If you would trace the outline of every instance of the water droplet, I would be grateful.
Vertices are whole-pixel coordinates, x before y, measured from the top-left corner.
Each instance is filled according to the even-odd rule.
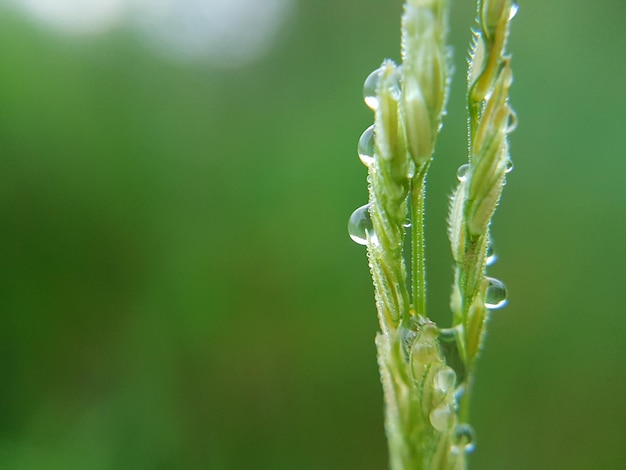
[[[445,366],[444,365],[437,373],[435,377],[435,387],[445,393],[454,388],[456,381],[456,374],[452,368]]]
[[[369,74],[364,83],[363,90],[364,101],[369,108],[375,111],[378,107],[379,103],[377,93],[378,84],[380,80],[381,69],[379,68]]]
[[[444,431],[450,428],[453,415],[452,411],[448,405],[444,404],[432,410],[429,416],[430,423],[436,430],[440,431]]]
[[[412,226],[411,220],[407,218],[403,224],[403,227],[406,228],[411,228]]]
[[[460,424],[455,427],[454,432],[455,445],[460,448],[466,452],[472,452],[475,448],[475,434],[474,430],[471,425],[467,424]]]
[[[417,336],[417,332],[411,329],[402,327],[400,330],[401,339],[406,351],[410,351],[412,347]]]
[[[428,343],[418,343],[413,346],[411,353],[412,360],[420,364],[428,364],[432,362],[433,358],[437,357],[437,351],[436,347],[432,344]]]
[[[362,134],[359,140],[358,145],[358,153],[360,161],[367,167],[368,167],[374,163],[375,144],[374,133],[374,125],[370,125]]]
[[[426,318],[421,317],[418,321],[420,328],[421,337],[425,340],[435,340],[439,333],[439,328],[430,320]]]
[[[512,160],[509,158],[506,163],[505,172],[505,174],[507,174],[513,171],[514,167]]]
[[[519,8],[517,1],[514,1],[511,7],[511,9],[509,15],[509,21],[510,21],[515,17],[518,12]]]
[[[451,343],[456,343],[457,337],[460,333],[460,324],[459,326],[448,328],[443,328],[439,330],[439,334],[438,339],[439,337],[440,342],[448,344]]]
[[[461,182],[466,182],[469,177],[469,173],[470,175],[471,168],[470,164],[463,164],[458,168],[457,173],[457,179]]]
[[[377,241],[376,235],[373,228],[373,225],[369,211],[370,204],[366,204],[356,209],[350,216],[348,224],[348,231],[352,240],[361,245],[366,245],[369,243],[376,243]]]
[[[516,112],[511,109],[508,116],[507,120],[507,124],[506,131],[507,134],[512,132],[516,129],[518,122],[518,120]]]
[[[462,384],[458,386],[455,391],[455,401],[458,402],[461,400],[465,392],[465,388],[464,384]]]
[[[505,306],[507,302],[506,296],[507,294],[505,285],[500,281],[494,278],[486,277],[489,284],[486,290],[485,297],[485,306],[489,309],[497,309],[501,308]]]
[[[364,100],[366,104],[371,110],[376,111],[379,105],[379,101],[377,92],[382,72],[382,68],[378,68],[368,75],[364,82],[363,91]],[[400,95],[400,82],[399,78],[401,74],[401,67],[398,67],[394,72],[391,82],[390,89],[391,93],[394,98],[399,99]]]
[[[492,266],[496,262],[498,257],[497,256],[494,250],[492,242],[490,238],[487,248],[486,255],[486,265],[487,267]]]

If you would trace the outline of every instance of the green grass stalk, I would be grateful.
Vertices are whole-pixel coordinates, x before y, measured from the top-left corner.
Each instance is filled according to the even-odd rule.
[[[450,328],[440,328],[427,317],[424,221],[425,184],[445,108],[449,77],[449,55],[446,44],[448,5],[447,0],[406,0],[402,21],[402,66],[387,60],[365,82],[365,101],[375,113],[373,146],[359,150],[362,161],[368,166],[369,204],[355,211],[349,223],[352,238],[367,247],[381,331],[375,338],[385,402],[385,424],[392,470],[461,470],[467,468],[467,454],[474,449],[473,431],[468,422],[471,392],[476,360],[481,349],[489,311],[504,305],[506,292],[503,283],[486,276],[491,219],[499,201],[510,164],[507,135],[514,129],[515,116],[508,103],[508,92],[511,82],[510,58],[504,53],[510,20],[518,9],[513,0],[477,0],[478,26],[474,32],[468,77],[469,161],[460,169],[459,183],[451,199],[449,218],[449,235],[455,266],[455,273],[451,299],[452,323]],[[407,215],[411,221],[411,290],[407,284],[407,269],[403,255]],[[367,130],[361,140],[369,143]]]

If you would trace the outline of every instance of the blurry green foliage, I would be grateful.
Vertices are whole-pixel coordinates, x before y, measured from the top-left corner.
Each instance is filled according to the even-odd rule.
[[[400,4],[379,1],[302,1],[271,55],[250,67],[223,71],[199,64],[173,64],[153,57],[128,32],[81,41],[53,35],[4,10],[0,19],[0,257],[0,467],[4,469],[310,469],[385,468],[387,460],[373,338],[377,327],[364,251],[349,241],[345,227],[350,210],[366,201],[365,170],[356,158],[356,141],[371,116],[361,101],[361,81],[391,51],[398,50]],[[511,141],[515,168],[493,228],[499,261],[492,271],[510,287],[510,306],[492,316],[486,354],[480,363],[473,419],[479,439],[472,466],[482,469],[626,468],[626,405],[620,397],[626,386],[623,270],[626,254],[624,131],[626,12],[623,1],[526,1],[514,23],[510,48],[515,57],[512,103],[521,121]],[[427,215],[429,298],[435,320],[446,323],[451,268],[443,219],[457,166],[464,161],[463,69],[473,6],[456,1],[453,11],[456,74],[445,126],[430,176]]]

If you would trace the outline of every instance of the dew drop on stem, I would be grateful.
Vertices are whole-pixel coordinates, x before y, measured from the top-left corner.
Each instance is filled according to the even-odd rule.
[[[512,132],[516,129],[518,124],[518,120],[516,112],[512,110],[510,110],[507,120],[506,134],[507,133],[508,134]]]
[[[377,240],[373,227],[373,225],[369,211],[370,204],[366,204],[356,209],[350,216],[348,224],[348,231],[351,239],[358,244],[362,245],[366,245],[369,243],[375,243]]]
[[[381,69],[379,68],[369,74],[364,83],[363,89],[363,93],[365,104],[371,109],[375,111],[378,107],[379,103],[377,93],[378,84],[380,80]]]
[[[470,172],[471,168],[470,164],[467,163],[460,166],[457,171],[457,179],[461,182],[467,181],[469,177]]]
[[[454,431],[454,435],[455,445],[459,448],[466,452],[472,452],[475,448],[475,434],[474,430],[471,425],[467,424],[460,424],[455,427]]]
[[[431,411],[429,415],[429,420],[431,424],[436,430],[440,431],[444,431],[450,428],[453,415],[452,411],[448,405],[442,404]]]
[[[363,95],[365,103],[371,110],[376,111],[379,105],[378,90],[382,74],[382,68],[378,68],[368,75],[368,76],[365,80],[363,88]],[[389,90],[394,98],[399,99],[400,95],[400,87],[399,72],[400,68],[396,69],[390,82],[390,88]]]
[[[435,387],[439,390],[445,393],[449,391],[454,389],[456,382],[456,374],[453,369],[447,366],[443,366],[437,373],[435,377]]]
[[[374,125],[370,125],[362,134],[359,140],[357,149],[360,161],[367,167],[371,166],[374,162],[375,145],[374,132]]]
[[[485,306],[489,309],[497,309],[501,308],[505,306],[507,302],[507,294],[505,285],[500,280],[490,277],[486,277],[489,284],[486,290],[485,297]]]
[[[440,329],[438,337],[439,341],[443,343],[448,344],[456,343],[458,336],[461,334],[459,325],[458,327],[444,328]]]

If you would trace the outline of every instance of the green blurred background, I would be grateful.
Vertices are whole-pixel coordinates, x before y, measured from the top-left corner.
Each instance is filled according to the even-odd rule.
[[[346,223],[351,211],[366,201],[366,172],[356,156],[356,139],[373,118],[361,99],[362,79],[386,57],[398,59],[401,0],[293,0],[263,54],[233,62],[210,55],[163,53],[128,20],[98,34],[65,33],[5,4],[0,11],[0,215],[0,469],[379,469],[387,467],[380,388],[373,341],[377,325],[365,251],[347,238]],[[472,420],[479,440],[471,462],[474,469],[626,469],[626,367],[624,286],[626,224],[625,155],[626,3],[622,0],[523,0],[510,39],[515,79],[511,100],[520,120],[510,143],[515,164],[492,228],[499,260],[489,273],[507,282],[510,305],[494,313],[478,373]],[[445,231],[447,199],[465,155],[464,64],[474,6],[470,0],[455,0],[451,18],[456,69],[447,116],[430,175],[427,220],[429,306],[432,318],[446,326],[452,270]]]

